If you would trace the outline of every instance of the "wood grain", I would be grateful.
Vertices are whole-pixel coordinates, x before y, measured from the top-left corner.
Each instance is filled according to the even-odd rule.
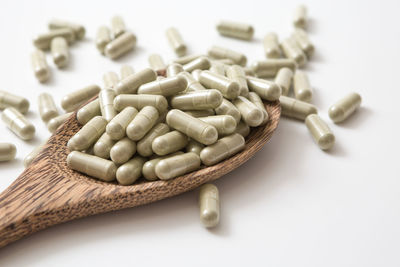
[[[23,237],[56,224],[91,215],[142,205],[180,194],[193,189],[205,183],[219,178],[238,167],[249,159],[266,144],[271,137],[278,124],[280,116],[280,104],[277,102],[265,103],[266,108],[270,116],[269,122],[262,127],[254,128],[246,139],[246,149],[232,157],[211,167],[204,167],[199,170],[168,181],[160,181],[148,182],[144,180],[137,184],[129,186],[124,186],[102,182],[88,177],[72,170],[67,167],[66,158],[69,152],[66,145],[68,141],[81,127],[77,122],[75,113],[61,126],[56,131],[32,163],[0,196],[0,248]]]

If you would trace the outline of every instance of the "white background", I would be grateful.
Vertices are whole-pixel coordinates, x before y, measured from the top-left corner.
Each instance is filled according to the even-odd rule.
[[[191,192],[150,205],[82,219],[53,227],[0,249],[0,266],[256,266],[400,266],[400,230],[399,106],[400,18],[398,1],[308,1],[310,20],[309,34],[316,47],[316,54],[306,68],[315,91],[313,102],[336,135],[337,143],[331,151],[323,152],[315,145],[303,123],[283,118],[271,141],[255,157],[238,169],[217,181],[221,198],[221,223],[216,229],[205,230],[198,221],[197,192]],[[18,149],[17,160],[0,164],[0,190],[4,190],[23,170],[22,159],[35,147],[50,135],[38,116],[36,100],[40,92],[51,92],[59,105],[62,95],[92,83],[102,84],[102,74],[108,71],[119,71],[121,64],[129,63],[137,70],[147,66],[147,58],[150,53],[159,52],[167,62],[174,58],[163,33],[168,26],[177,26],[192,53],[204,53],[211,45],[218,44],[246,53],[250,62],[264,58],[262,40],[265,33],[272,30],[278,32],[280,37],[288,36],[292,30],[291,19],[297,1],[117,1],[4,1],[0,2],[0,70],[1,88],[30,98],[31,106],[28,117],[38,128],[34,141],[24,142],[15,137],[4,125],[0,126],[0,141],[15,143]],[[31,41],[34,34],[46,31],[46,24],[53,16],[83,23],[87,30],[87,38],[71,47],[71,63],[65,70],[57,70],[48,56],[51,67],[51,80],[43,86],[36,81],[30,68],[29,54],[33,48]],[[100,55],[94,46],[94,37],[98,26],[110,23],[111,15],[122,14],[127,25],[138,36],[138,45],[135,51],[114,62]],[[327,109],[334,102],[351,91],[358,91],[363,97],[362,108],[345,123],[336,126],[327,118]],[[252,23],[256,29],[255,38],[251,43],[220,37],[215,30],[216,21],[223,18]]]

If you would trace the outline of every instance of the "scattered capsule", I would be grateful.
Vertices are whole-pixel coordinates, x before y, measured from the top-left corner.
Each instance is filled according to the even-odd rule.
[[[261,61],[257,61],[252,64],[252,67],[257,77],[262,78],[268,78],[275,77],[278,72],[281,68],[285,68],[285,67],[290,69],[294,72],[297,67],[297,66],[296,62],[292,59],[269,59],[267,60]]]
[[[82,125],[84,125],[94,117],[97,116],[101,116],[101,112],[100,108],[99,99],[95,99],[78,110],[77,114],[77,118],[78,122]]]
[[[192,152],[198,154],[196,155],[200,155],[201,150],[204,148],[204,145],[194,140],[190,140],[185,149],[186,149],[186,152]]]
[[[96,142],[93,147],[93,151],[96,156],[106,159],[109,159],[110,157],[110,151],[111,149],[117,141],[113,140],[105,131]]]
[[[237,82],[239,85],[240,91],[240,95],[245,97],[248,95],[249,91],[246,78],[246,75],[243,68],[240,66],[236,65],[232,65],[226,69],[226,76],[233,81]]]
[[[238,98],[233,101],[233,103],[237,108],[240,112],[243,119],[249,126],[254,127],[258,126],[262,124],[264,118],[264,114],[263,113],[256,105],[251,102],[246,98],[239,96]]]
[[[16,153],[16,147],[14,144],[8,143],[0,143],[0,162],[9,161],[15,159]]]
[[[298,45],[292,38],[287,38],[282,41],[281,46],[283,53],[287,58],[292,59],[296,62],[299,67],[301,67],[305,65],[307,61],[307,58],[303,51]]]
[[[281,104],[282,115],[285,116],[301,120],[305,120],[308,115],[313,114],[317,114],[317,109],[315,106],[305,102],[291,98],[285,96],[281,96],[279,99]]]
[[[106,45],[104,49],[104,54],[108,57],[112,59],[116,59],[130,51],[135,47],[137,38],[136,37],[133,33],[129,32],[126,32],[116,38]]]
[[[118,95],[114,100],[114,108],[118,111],[120,111],[129,106],[133,107],[139,110],[140,110],[146,106],[152,106],[154,107],[161,113],[167,110],[168,104],[168,103],[165,97],[160,95],[135,95],[121,94],[123,95]]]
[[[9,93],[5,91],[0,90],[0,110],[2,110],[8,107],[13,107],[19,111],[24,114],[28,111],[30,104],[28,100],[26,98]]]
[[[145,106],[135,117],[128,125],[126,131],[127,136],[132,140],[136,141],[142,139],[146,134],[155,124],[159,116],[159,114],[156,108],[151,106]]]
[[[176,155],[180,155],[184,153],[180,151],[177,152],[166,156],[165,156],[152,159],[144,163],[142,170],[142,173],[146,180],[152,181],[157,180],[158,177],[157,176],[155,172],[155,168],[158,162],[164,159],[175,156]]]
[[[175,76],[180,73],[183,72],[184,72],[183,67],[182,65],[177,63],[175,63],[168,65],[168,66],[166,70],[166,73],[167,77],[171,77]]]
[[[229,101],[225,99],[224,98],[220,106],[215,109],[215,113],[218,115],[231,115],[235,119],[237,123],[239,122],[241,118],[241,114],[239,110],[237,109],[235,105],[234,105]]]
[[[282,95],[287,96],[289,93],[290,88],[293,76],[293,72],[291,69],[284,67],[286,68],[281,68],[278,72],[275,78],[274,82],[280,87],[282,91]]]
[[[144,84],[140,86],[138,90],[138,94],[147,94],[158,95],[169,96],[176,95],[176,94],[185,90],[187,86],[187,82],[185,78],[179,75],[177,76],[171,77],[163,79],[159,81],[155,81]]]
[[[297,44],[303,51],[307,56],[307,58],[309,58],[313,55],[315,48],[314,50],[314,46],[309,39],[308,35],[303,29],[297,28],[292,35],[292,37],[296,42]]]
[[[63,20],[57,19],[53,19],[49,22],[48,26],[50,30],[55,30],[60,29],[67,28],[72,30],[74,34],[74,38],[77,39],[82,40],[85,36],[86,31],[84,26],[79,24],[74,23]]]
[[[99,101],[101,113],[104,118],[109,122],[111,120],[115,117],[117,113],[115,109],[113,104],[115,96],[115,91],[111,89],[104,89],[100,91],[99,96]]]
[[[302,101],[306,102],[310,102],[312,98],[312,89],[308,78],[305,72],[304,72],[297,70],[294,75],[293,80],[293,86],[295,98]]]
[[[269,116],[264,104],[262,100],[259,95],[253,92],[250,92],[248,96],[248,99],[257,107],[261,110],[263,114],[263,118],[261,126],[267,123],[269,119]]]
[[[264,38],[263,43],[265,54],[266,57],[269,58],[279,58],[281,55],[281,50],[279,46],[278,36],[276,33],[270,32],[271,33],[267,33]]]
[[[110,29],[106,26],[102,26],[98,28],[96,35],[96,46],[98,50],[99,50],[101,54],[104,54],[105,48],[112,40],[111,37]]]
[[[236,38],[244,40],[251,40],[253,37],[254,33],[254,29],[251,25],[243,23],[228,21],[222,21],[217,24],[217,30],[221,35],[229,37]]]
[[[191,72],[197,69],[204,70],[210,69],[211,65],[210,61],[207,57],[203,56],[202,56],[184,65],[183,66],[183,70],[187,72]]]
[[[112,161],[101,158],[91,155],[87,154],[77,151],[73,151],[68,155],[67,159],[67,163],[68,167],[76,171],[81,172],[92,177],[108,182],[115,180],[116,176],[117,167]]]
[[[166,66],[162,58],[159,54],[152,54],[148,57],[148,61],[150,66],[153,70],[157,72],[158,71],[166,69]]]
[[[218,90],[212,89],[208,90],[202,90],[174,96],[170,99],[170,104],[172,108],[183,110],[197,110],[214,109],[220,106],[223,100],[221,93]]]
[[[152,143],[152,150],[158,155],[162,156],[176,152],[184,148],[188,143],[189,138],[184,134],[178,131],[171,131],[155,138]]]
[[[231,99],[235,99],[240,93],[240,87],[238,83],[227,78],[223,76],[213,73],[209,71],[201,71],[199,78],[200,83],[207,88],[212,89],[216,89],[221,92],[222,95],[226,98]]]
[[[78,90],[73,92],[63,97],[61,103],[62,108],[67,112],[74,111],[84,103],[96,95],[101,91],[100,87],[96,85],[90,85]]]
[[[33,149],[24,159],[23,163],[25,168],[27,168],[33,161],[42,150],[47,142],[48,141],[46,141]]]
[[[240,121],[237,125],[235,132],[236,133],[237,133],[243,136],[244,138],[248,136],[250,132],[250,128],[244,121]]]
[[[305,121],[306,125],[310,132],[314,140],[321,149],[324,150],[330,149],[334,144],[335,142],[335,137],[332,132],[331,130],[325,122],[316,114],[312,114],[308,116],[307,117]]]
[[[2,119],[3,121],[10,130],[19,137],[24,140],[30,140],[34,137],[35,133],[35,129],[34,125],[27,120],[19,111],[12,107],[7,107],[9,108],[4,109],[2,113]]]
[[[79,151],[85,150],[92,146],[99,138],[104,132],[107,124],[107,120],[100,116],[96,116],[88,122],[69,140],[67,145],[70,151],[78,150]]]
[[[126,133],[126,129],[128,125],[138,113],[137,109],[136,109],[132,107],[126,107],[109,122],[106,127],[106,131],[109,136],[114,140],[118,140],[122,139],[125,135]]]
[[[341,99],[329,108],[329,115],[330,119],[336,123],[338,123],[343,121],[346,119],[357,110],[360,106],[362,101],[361,96],[357,93],[353,92]]]
[[[172,27],[166,30],[166,35],[169,43],[171,47],[178,56],[180,57],[185,55],[187,49],[180,34],[176,28]]]
[[[180,75],[186,79],[187,83],[186,91],[197,91],[206,90],[191,74],[187,72],[181,72]]]
[[[211,66],[209,70],[210,72],[223,76],[225,76],[226,72],[225,69],[226,71],[226,65],[222,63],[214,61]]]
[[[119,82],[115,88],[117,95],[122,94],[136,94],[139,87],[143,84],[145,84],[156,80],[157,76],[156,72],[150,68],[146,68],[142,70],[123,79]]]
[[[122,164],[126,162],[136,153],[137,147],[135,142],[131,140],[127,137],[125,137],[115,143],[111,148],[110,152],[110,156],[112,161],[117,164]]]
[[[142,174],[142,168],[145,162],[145,159],[139,156],[137,156],[125,163],[119,167],[118,168],[116,174],[116,178],[119,184],[124,185],[130,185],[134,183]]]
[[[185,111],[183,112],[191,116],[196,118],[210,116],[215,115],[215,113],[213,109],[207,109],[203,110],[191,110]]]
[[[281,88],[274,82],[269,81],[262,79],[252,77],[248,76],[247,79],[249,89],[254,92],[258,94],[262,99],[270,101],[274,101],[278,100],[281,94]]]
[[[191,55],[183,56],[178,58],[174,60],[173,59],[173,63],[176,63],[182,65],[186,64],[194,60],[199,57],[204,56],[201,54],[193,54]]]
[[[69,57],[68,44],[65,38],[61,37],[57,37],[51,40],[51,52],[54,64],[59,68],[63,68],[67,65],[69,61]]]
[[[215,59],[230,59],[236,64],[243,66],[245,66],[247,62],[247,59],[245,55],[241,53],[225,48],[217,46],[212,46],[208,51],[208,55],[211,57]]]
[[[211,228],[217,226],[219,222],[220,216],[219,193],[216,186],[212,184],[205,184],[200,187],[199,196],[199,200],[200,220],[204,227]]]
[[[129,76],[133,74],[134,74],[134,70],[131,66],[127,65],[123,65],[121,68],[120,73],[121,80],[124,79]]]
[[[68,43],[71,44],[75,39],[74,33],[71,29],[67,28],[63,28],[61,29],[53,30],[47,33],[38,35],[34,38],[33,43],[35,47],[41,50],[49,50],[51,46],[51,40],[57,37],[61,37],[65,38]]]
[[[49,79],[50,75],[50,71],[46,59],[44,52],[40,50],[35,50],[31,55],[31,65],[35,75],[39,82],[43,83],[47,81]]]
[[[47,93],[41,93],[38,97],[39,114],[43,122],[47,123],[49,120],[59,115],[57,108],[51,95]]]
[[[193,152],[189,152],[160,160],[156,165],[155,170],[157,177],[163,180],[168,180],[187,173],[191,172],[200,168],[200,164],[201,164],[199,156]]]
[[[307,10],[306,6],[302,5],[298,5],[300,6],[296,7],[293,18],[293,23],[295,27],[300,28],[306,28],[307,24]]]
[[[119,80],[118,74],[112,71],[108,71],[110,72],[106,72],[103,76],[104,88],[107,89],[113,88],[118,84]]]
[[[48,124],[47,122],[47,127],[50,133],[54,133],[58,128],[60,126],[74,113],[72,112],[68,113],[66,113],[53,118],[49,120]]]
[[[114,38],[114,39],[120,36],[126,32],[126,27],[123,18],[120,16],[114,16],[113,18],[112,16],[111,23],[112,34]]]
[[[217,130],[219,136],[229,135],[235,131],[237,125],[236,121],[232,116],[228,115],[216,115],[218,116],[214,116],[200,117],[199,119],[215,127]]]

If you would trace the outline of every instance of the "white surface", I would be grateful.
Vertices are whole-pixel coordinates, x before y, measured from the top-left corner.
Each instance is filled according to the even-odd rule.
[[[399,266],[400,226],[399,132],[398,81],[400,36],[399,1],[387,1],[308,1],[310,20],[309,34],[316,46],[316,55],[306,67],[315,90],[314,102],[336,135],[337,145],[329,152],[322,152],[313,142],[304,124],[283,118],[271,141],[251,160],[235,171],[216,182],[220,190],[222,210],[220,226],[210,231],[201,226],[198,219],[197,192],[191,192],[150,205],[77,220],[35,234],[0,250],[0,266],[217,266]],[[137,70],[147,66],[147,56],[154,52],[161,53],[166,61],[174,58],[163,33],[166,27],[174,25],[178,27],[191,52],[203,52],[214,43],[247,53],[250,62],[264,58],[261,40],[267,31],[276,30],[281,38],[291,33],[291,14],[298,2],[292,1],[199,1],[195,2],[161,1],[2,1],[0,11],[1,48],[0,53],[1,88],[30,98],[31,106],[28,116],[37,126],[37,138],[30,142],[22,142],[1,125],[0,140],[16,143],[18,150],[16,161],[0,164],[0,190],[4,190],[23,170],[22,161],[25,155],[49,135],[37,112],[36,97],[41,92],[50,92],[59,104],[62,95],[94,82],[102,85],[102,74],[107,71],[118,71],[122,63],[129,63]],[[46,31],[46,23],[51,17],[64,18],[83,23],[88,31],[86,40],[75,44],[71,49],[72,61],[66,70],[57,70],[51,62],[52,80],[43,86],[34,79],[29,63],[29,54],[32,49],[31,39],[34,34]],[[94,45],[93,40],[98,26],[109,23],[113,14],[122,14],[127,24],[139,37],[136,51],[115,62],[100,56]],[[336,126],[328,120],[327,109],[334,102],[350,91],[358,91],[363,97],[362,108],[345,123]],[[219,37],[213,26],[220,18],[233,19],[254,24],[256,31],[255,40],[250,43]]]

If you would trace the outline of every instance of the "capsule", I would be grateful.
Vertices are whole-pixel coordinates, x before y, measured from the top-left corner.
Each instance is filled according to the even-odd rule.
[[[254,34],[254,27],[248,24],[230,21],[222,21],[217,24],[217,31],[222,35],[228,37],[236,38],[244,40],[250,40],[252,39]]]
[[[125,135],[126,133],[126,129],[128,125],[138,113],[137,109],[136,109],[132,107],[126,107],[109,122],[106,127],[106,131],[109,136],[114,140],[118,140],[122,139]]]
[[[202,56],[184,65],[183,66],[183,70],[187,72],[191,72],[197,69],[204,70],[206,70],[210,68],[211,66],[210,60],[206,57]]]
[[[42,150],[47,142],[48,141],[46,141],[33,149],[24,159],[23,163],[25,168],[27,168],[33,161]]]
[[[176,28],[172,27],[166,30],[166,36],[168,40],[169,44],[176,54],[180,57],[185,55],[187,49],[180,34]]]
[[[330,119],[336,123],[338,123],[343,121],[346,119],[357,110],[360,106],[362,101],[361,96],[357,93],[353,92],[341,99],[329,108],[329,115]]]
[[[252,67],[245,67],[244,70],[246,76],[249,76],[256,77],[256,73],[254,71]]]
[[[239,96],[241,97],[239,97],[233,101],[233,103],[237,108],[240,112],[243,119],[249,126],[254,127],[258,126],[262,124],[264,118],[264,114],[263,113],[256,105],[251,102],[246,98]]]
[[[120,73],[121,80],[124,79],[129,76],[133,74],[134,74],[134,70],[131,66],[127,65],[123,65],[121,68]]]
[[[297,70],[294,75],[293,80],[293,86],[295,98],[302,101],[306,102],[310,102],[312,98],[312,89],[308,78],[305,72],[304,72]]]
[[[275,77],[278,72],[281,68],[285,68],[285,67],[290,69],[294,72],[297,67],[297,66],[296,62],[292,59],[268,59],[268,60],[253,62],[252,67],[257,77],[262,78],[270,78]]]
[[[291,69],[287,68],[281,68],[278,72],[275,78],[274,82],[280,87],[282,91],[282,95],[287,96],[289,93],[290,88],[293,76],[293,72]]]
[[[14,144],[8,143],[0,143],[0,162],[9,161],[15,159],[16,153],[16,147]]]
[[[123,18],[120,16],[114,16],[113,18],[112,16],[111,23],[112,34],[114,38],[114,39],[120,36],[126,32],[126,27]]]
[[[159,116],[157,109],[151,106],[145,106],[135,117],[128,125],[126,131],[127,136],[134,141],[136,141],[142,139],[145,135],[155,124]]]
[[[306,125],[312,136],[314,140],[317,144],[322,150],[327,150],[331,148],[334,144],[335,142],[335,137],[332,132],[331,130],[325,122],[316,114],[312,114],[308,116],[307,117],[305,121]]]
[[[185,149],[186,149],[186,152],[192,152],[198,154],[196,155],[200,155],[201,150],[204,148],[204,145],[194,140],[190,140]]]
[[[220,106],[223,100],[223,98],[220,92],[214,89],[208,90],[202,90],[174,96],[170,99],[170,105],[174,108],[182,110],[197,110],[214,109]]]
[[[293,17],[293,25],[298,28],[306,28],[307,24],[307,10],[306,6],[302,5],[300,5],[295,9]]]
[[[57,108],[51,95],[47,93],[41,93],[38,97],[39,114],[43,122],[47,123],[49,120],[59,115]]]
[[[236,133],[237,133],[243,136],[244,138],[248,136],[250,132],[250,128],[244,121],[240,121],[237,125],[235,132]]]
[[[191,74],[187,72],[181,72],[180,75],[181,76],[185,78],[187,82],[186,92],[193,91],[197,91],[206,90]]]
[[[58,128],[60,126],[74,113],[72,112],[68,113],[66,113],[53,118],[49,120],[48,124],[47,122],[47,127],[50,133],[54,133]]]
[[[224,59],[214,59],[213,62],[214,62],[226,65],[234,65],[236,64],[235,61],[231,60],[233,59],[226,58],[222,58]]]
[[[117,113],[115,109],[113,104],[115,96],[115,91],[111,89],[104,89],[100,91],[99,96],[99,101],[101,113],[104,118],[109,122],[110,121],[115,117]]]
[[[214,61],[211,66],[209,70],[210,72],[223,76],[227,75],[226,74],[226,65],[219,62]]]
[[[269,58],[279,58],[281,55],[281,50],[279,46],[278,36],[276,33],[270,32],[271,33],[267,33],[264,38],[263,43],[265,54],[266,57]]]
[[[129,137],[125,137],[115,143],[111,148],[110,152],[110,156],[112,161],[117,164],[122,164],[126,162],[136,153],[137,147],[136,143],[128,138]]]
[[[199,78],[200,79],[200,83],[207,88],[212,89],[216,89],[221,92],[222,95],[226,98],[231,99],[235,99],[240,93],[240,87],[238,83],[227,78],[223,76],[213,73],[209,71],[201,71]]]
[[[191,116],[196,118],[210,116],[215,115],[215,113],[213,109],[207,109],[203,110],[191,110],[185,111],[183,112]]]
[[[190,54],[192,55],[183,56],[173,60],[172,62],[175,63],[182,65],[186,64],[204,55],[200,54]]]
[[[105,50],[105,47],[112,41],[111,36],[110,29],[106,26],[102,26],[98,28],[96,35],[96,46],[98,50],[99,50],[101,54],[104,54]]]
[[[215,109],[215,113],[218,115],[230,115],[235,119],[237,123],[239,122],[241,118],[241,114],[239,110],[229,101],[225,99],[224,98],[220,106]]]
[[[150,66],[153,70],[157,72],[158,71],[166,69],[166,66],[162,58],[159,54],[152,54],[148,57],[148,61]]]
[[[96,142],[93,147],[93,151],[96,156],[106,159],[109,159],[110,157],[110,151],[111,149],[117,141],[113,140],[106,132],[101,135],[101,136]]]
[[[150,82],[145,84],[141,85],[138,90],[138,94],[147,94],[158,95],[169,96],[176,95],[176,94],[185,90],[187,86],[187,82],[185,78],[179,75],[177,76],[171,77],[163,79],[164,80]]]
[[[7,107],[9,108],[4,109],[2,113],[2,119],[3,121],[10,130],[19,137],[24,140],[30,140],[34,137],[35,133],[35,129],[34,125],[27,120],[19,111],[12,107]]]
[[[240,95],[245,97],[248,95],[249,91],[247,83],[246,75],[242,67],[237,65],[232,65],[234,66],[231,66],[226,69],[226,76],[231,80],[238,83],[239,85],[240,91]]]
[[[172,131],[167,133],[166,133],[155,138],[152,143],[152,151],[157,154],[157,155],[162,156],[176,152],[184,148],[188,143],[189,138],[185,135],[182,133],[178,131]]]
[[[125,163],[119,167],[118,168],[116,174],[116,178],[119,184],[124,185],[130,185],[134,183],[142,174],[142,168],[145,162],[145,159],[139,156],[137,156]]]
[[[295,41],[291,38],[287,38],[282,41],[281,46],[283,53],[287,58],[292,59],[296,62],[299,67],[301,67],[305,65],[307,61],[307,57]]]
[[[90,85],[88,86],[83,88],[79,90],[73,92],[63,97],[61,103],[62,108],[67,112],[74,111],[84,103],[96,95],[101,91],[100,87],[96,85]]]
[[[254,92],[258,94],[262,99],[270,101],[274,101],[278,100],[281,94],[281,89],[276,83],[262,79],[252,77],[248,76],[247,79],[249,89]]]
[[[115,59],[120,57],[130,51],[135,47],[137,38],[136,37],[133,33],[129,32],[126,32],[116,38],[106,45],[104,49],[104,54],[108,57],[112,59]]]
[[[129,106],[133,107],[139,110],[140,110],[146,106],[152,106],[154,107],[161,113],[167,110],[168,104],[167,100],[164,96],[156,95],[133,95],[121,94],[123,95],[118,95],[114,100],[114,108],[118,111],[120,111]]]
[[[41,50],[49,50],[51,46],[51,40],[57,37],[61,37],[65,38],[68,43],[71,44],[75,39],[74,33],[71,29],[67,28],[63,28],[61,29],[53,30],[47,33],[38,35],[34,38],[33,43],[35,47]]]
[[[168,180],[187,173],[191,172],[200,168],[200,158],[196,153],[190,152],[160,160],[157,164],[155,168],[155,172],[158,178],[164,180]]]
[[[301,48],[308,58],[312,57],[313,54],[315,49],[314,46],[309,39],[308,35],[303,29],[297,28],[292,35],[292,38],[296,41],[297,45]]]
[[[235,131],[237,125],[236,121],[232,116],[228,115],[216,115],[218,116],[214,116],[200,117],[199,119],[215,127],[217,130],[219,136],[229,135]]]
[[[112,161],[101,158],[91,155],[87,154],[77,151],[73,151],[68,155],[67,159],[67,163],[68,167],[76,171],[81,172],[92,177],[108,182],[115,180],[116,176],[117,167]]]
[[[269,116],[264,104],[262,100],[259,96],[259,95],[253,92],[250,92],[248,96],[248,98],[250,101],[251,102],[262,111],[263,115],[262,125],[266,124],[268,122],[269,118]]]
[[[241,53],[225,48],[217,46],[212,46],[208,51],[208,55],[211,57],[215,59],[230,59],[236,64],[243,66],[245,66],[247,62],[247,59],[245,55]]]
[[[107,120],[101,116],[97,116],[93,118],[78,131],[68,142],[68,147],[70,151],[78,150],[79,151],[85,150],[92,146],[99,138],[104,132],[107,124]]]
[[[107,89],[113,88],[118,84],[119,80],[118,74],[112,71],[108,72],[106,72],[103,76],[104,88]]]
[[[183,72],[184,72],[183,67],[182,65],[177,63],[175,63],[168,65],[168,66],[166,70],[166,73],[167,77],[171,77],[175,76],[180,73]]]
[[[46,59],[44,52],[40,50],[35,50],[31,55],[31,65],[34,72],[35,77],[37,78],[39,82],[43,83],[45,82],[49,79],[50,75],[50,71]]]
[[[279,99],[281,104],[282,115],[285,116],[297,119],[302,120],[304,121],[308,115],[313,114],[317,114],[317,109],[315,106],[305,102],[291,98],[285,96],[281,96]]]
[[[95,99],[78,110],[77,114],[77,118],[78,122],[82,125],[84,125],[94,117],[97,116],[101,116],[101,112],[100,108],[99,99]]]
[[[2,110],[8,107],[13,107],[23,114],[24,114],[28,111],[30,104],[28,100],[26,98],[9,93],[5,91],[0,90],[0,110]]]
[[[65,38],[61,37],[57,37],[51,40],[51,52],[54,64],[59,68],[63,68],[67,65],[69,61],[69,57],[68,44]]]
[[[199,200],[200,220],[204,227],[211,228],[217,226],[219,222],[220,216],[219,191],[216,186],[211,184],[205,184],[200,187],[199,196]]]
[[[68,21],[57,19],[53,19],[49,22],[48,27],[51,31],[52,30],[62,29],[67,28],[72,30],[74,34],[74,38],[78,40],[82,40],[85,36],[86,31],[84,26],[80,24],[74,23]]]
[[[146,162],[144,164],[142,168],[142,173],[146,180],[151,181],[157,180],[158,178],[155,172],[155,168],[158,162],[164,159],[175,156],[176,155],[180,155],[184,153],[180,151],[177,152],[166,156],[158,157],[157,157]]]
[[[115,88],[117,95],[122,94],[136,94],[139,87],[143,84],[145,84],[156,80],[157,76],[156,72],[150,68],[146,68],[142,70],[123,79],[119,82]]]
[[[154,152],[152,148],[153,141],[160,136],[162,136],[170,131],[170,129],[168,125],[164,123],[157,123],[137,144],[137,150],[140,155],[144,157],[148,157],[152,155],[153,155]]]

